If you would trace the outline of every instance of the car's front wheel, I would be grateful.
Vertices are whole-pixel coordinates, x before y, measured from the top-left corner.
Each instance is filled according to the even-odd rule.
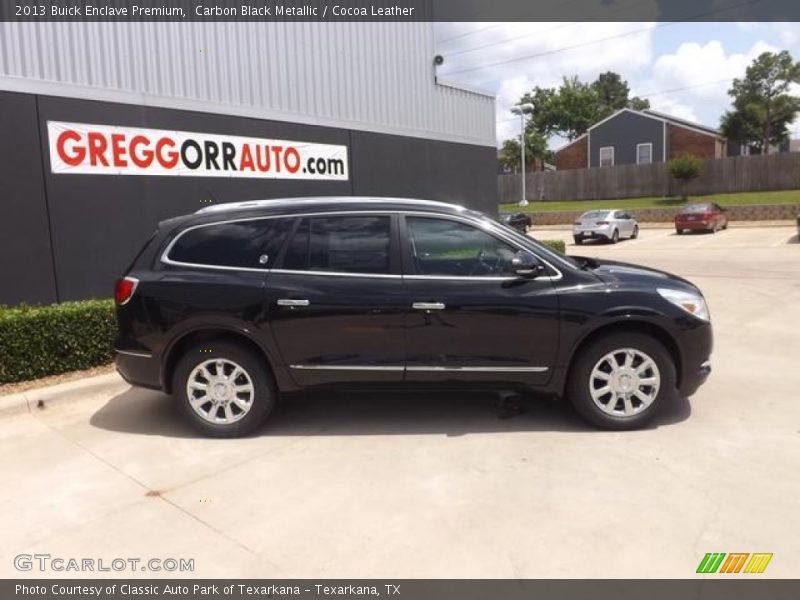
[[[574,236],[574,241],[575,245],[581,245],[583,241],[583,238],[580,236]]]
[[[631,239],[637,239],[639,234],[639,230],[638,225],[635,225],[631,237]]]
[[[203,433],[212,437],[239,437],[250,433],[263,422],[275,406],[277,394],[273,378],[264,364],[264,359],[237,343],[212,341],[192,348],[178,361],[173,378],[173,393],[192,424]]]
[[[579,353],[571,369],[567,389],[567,395],[579,414],[597,427],[614,430],[629,430],[639,428],[648,422],[676,391],[676,370],[671,356],[660,342],[648,335],[632,332],[623,332],[605,336],[593,342]]]
[[[619,239],[619,234],[618,230],[615,229],[612,234],[611,238],[610,239],[611,243],[614,244],[618,243]]]

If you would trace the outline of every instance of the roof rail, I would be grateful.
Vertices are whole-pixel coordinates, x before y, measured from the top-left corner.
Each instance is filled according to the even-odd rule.
[[[204,214],[266,207],[295,206],[307,204],[315,204],[328,202],[333,203],[343,203],[348,204],[369,202],[376,203],[392,203],[413,204],[433,206],[442,206],[462,208],[458,205],[432,200],[397,198],[371,197],[336,196],[323,196],[319,197],[284,198],[253,200],[226,203],[208,206],[198,210],[194,214]]]

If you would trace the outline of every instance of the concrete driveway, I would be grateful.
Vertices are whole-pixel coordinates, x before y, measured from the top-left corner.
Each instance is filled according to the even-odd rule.
[[[45,553],[62,558],[194,558],[195,572],[173,574],[210,577],[665,577],[690,578],[706,552],[769,552],[775,554],[763,577],[796,577],[800,551],[800,476],[800,338],[796,324],[800,297],[800,248],[790,227],[733,229],[715,235],[676,236],[672,229],[644,229],[638,241],[572,247],[570,231],[545,231],[540,237],[569,239],[568,252],[643,263],[678,273],[701,285],[710,303],[716,338],[712,378],[695,396],[671,406],[650,430],[627,433],[598,432],[587,427],[563,404],[530,399],[528,413],[508,420],[498,419],[494,396],[483,394],[411,395],[311,394],[287,402],[259,434],[244,440],[202,439],[186,426],[165,395],[129,387],[118,379],[63,393],[26,413],[0,418],[0,525],[4,541],[0,564],[1,577],[43,575],[15,571],[12,559],[20,553]],[[157,576],[161,573],[123,571],[125,575]]]

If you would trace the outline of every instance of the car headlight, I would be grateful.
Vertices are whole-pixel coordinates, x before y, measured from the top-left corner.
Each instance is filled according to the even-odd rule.
[[[703,297],[699,293],[695,293],[673,289],[659,288],[657,291],[661,296],[670,302],[696,317],[706,321],[710,321],[710,314],[706,303]]]

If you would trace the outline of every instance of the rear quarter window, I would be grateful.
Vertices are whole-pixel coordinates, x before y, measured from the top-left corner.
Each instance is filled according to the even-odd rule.
[[[266,269],[271,268],[290,226],[290,219],[262,219],[204,225],[189,229],[178,235],[167,252],[167,261],[195,266]]]

